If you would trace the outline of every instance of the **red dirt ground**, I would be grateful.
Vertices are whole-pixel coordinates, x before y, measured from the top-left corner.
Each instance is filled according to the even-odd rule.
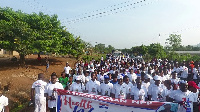
[[[15,62],[10,61],[10,58],[0,58],[0,90],[2,90],[4,95],[8,97],[9,99],[9,106],[11,110],[19,105],[24,103],[28,101],[30,98],[30,93],[31,87],[33,83],[37,78],[37,74],[40,73],[44,73],[47,81],[50,77],[50,75],[52,72],[56,72],[60,77],[60,73],[64,70],[65,63],[68,62],[73,69],[76,59],[72,58],[60,57],[49,57],[49,61],[50,65],[48,71],[49,72],[46,72],[45,55],[41,55],[42,59],[40,64],[37,59],[37,55],[30,55],[26,57],[26,67],[19,67],[19,66],[18,62],[13,63]],[[29,112],[33,111],[31,110],[27,111]],[[17,57],[18,59],[20,58],[18,57]]]

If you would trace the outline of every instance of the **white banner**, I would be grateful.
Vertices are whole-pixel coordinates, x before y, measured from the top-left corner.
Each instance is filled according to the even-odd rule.
[[[86,93],[82,93],[69,91],[58,90],[58,94],[61,94],[58,96],[57,105],[57,112],[124,112],[168,112],[178,112],[178,104],[176,103],[164,102],[144,101],[139,101],[127,99],[117,99],[105,96],[95,95],[90,94]]]

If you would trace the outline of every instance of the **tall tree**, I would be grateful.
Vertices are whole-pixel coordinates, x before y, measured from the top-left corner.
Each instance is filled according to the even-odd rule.
[[[172,49],[173,51],[177,49],[177,48],[181,46],[182,38],[181,40],[181,35],[174,34],[170,34],[169,38],[166,39],[166,43],[168,43]]]
[[[73,55],[77,55],[83,52],[82,51],[83,46],[81,42],[79,37],[75,38],[74,37],[74,36],[65,30],[58,19],[57,15],[51,15],[53,16],[46,15],[40,12],[39,14],[34,13],[32,14],[27,14],[20,11],[14,11],[10,8],[0,8],[0,48],[6,49],[7,50],[16,51],[19,53],[20,57],[20,61],[23,65],[25,62],[25,56],[34,52],[38,52],[42,51],[63,54],[69,53]]]

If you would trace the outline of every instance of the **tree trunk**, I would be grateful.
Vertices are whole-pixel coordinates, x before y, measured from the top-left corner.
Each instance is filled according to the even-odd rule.
[[[24,67],[25,65],[25,55],[23,54],[19,54],[20,56],[20,61],[19,59],[20,63],[20,66]]]

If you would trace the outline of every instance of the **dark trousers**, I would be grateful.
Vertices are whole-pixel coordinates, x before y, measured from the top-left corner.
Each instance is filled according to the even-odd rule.
[[[54,108],[49,108],[50,112],[56,112],[56,107],[52,107]]]

